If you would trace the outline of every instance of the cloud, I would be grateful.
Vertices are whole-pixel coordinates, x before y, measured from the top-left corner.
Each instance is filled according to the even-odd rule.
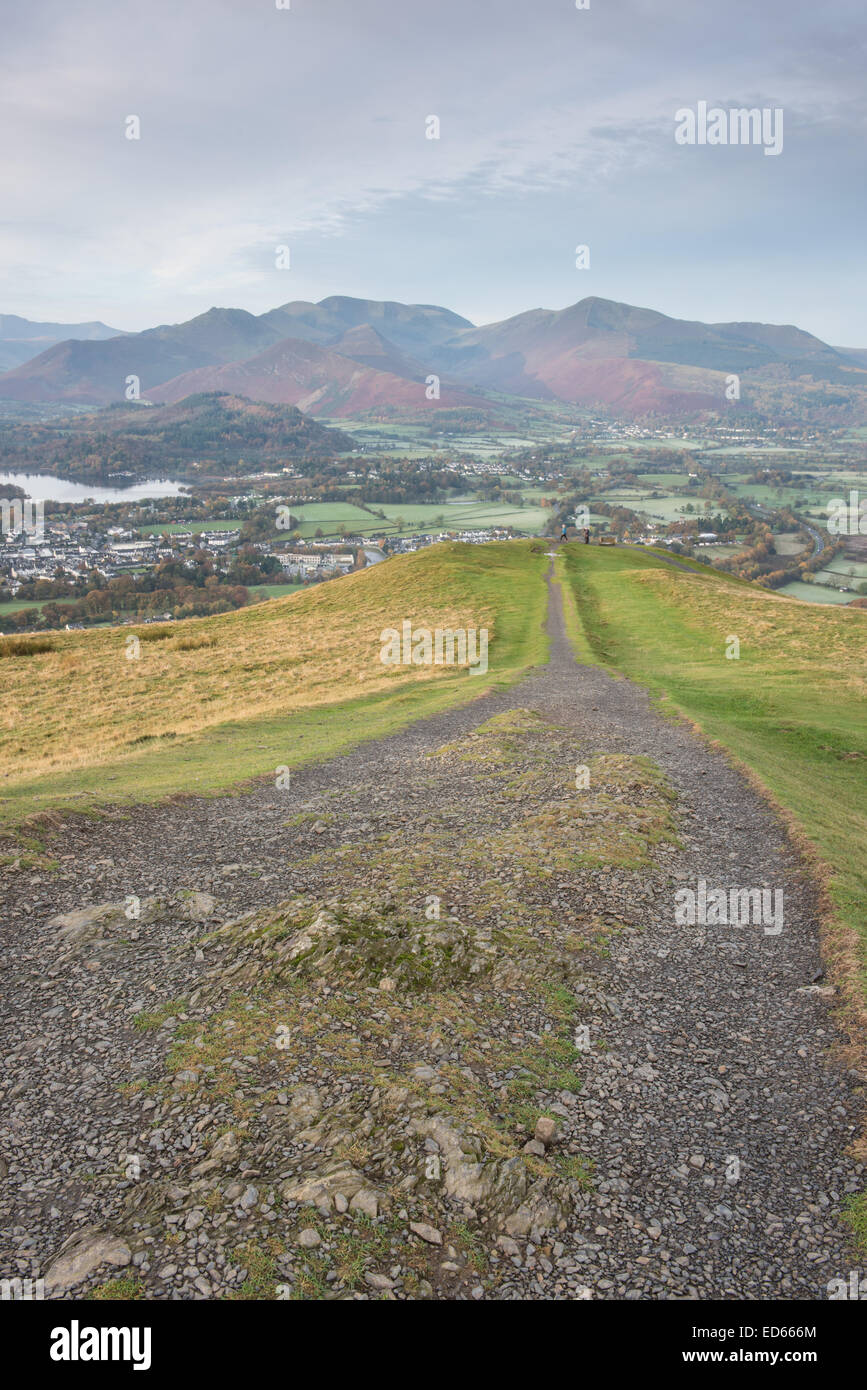
[[[863,220],[863,82],[855,36],[859,15],[850,0],[833,0],[816,16],[775,0],[691,8],[666,0],[600,0],[581,13],[560,0],[440,0],[436,6],[409,6],[402,0],[294,0],[289,12],[227,0],[151,1],[142,15],[96,0],[72,7],[51,0],[36,13],[20,8],[10,17],[0,62],[0,122],[16,132],[0,158],[1,308],[33,317],[117,318],[130,328],[183,317],[219,301],[263,309],[286,298],[333,292],[367,294],[390,274],[389,298],[413,291],[461,310],[471,301],[511,310],[528,306],[536,292],[577,297],[587,288],[560,269],[554,231],[566,252],[589,222],[615,298],[637,283],[644,303],[679,271],[698,317],[735,250],[741,268],[730,316],[797,318],[804,275],[794,274],[769,294],[766,245],[726,247],[720,236],[753,238],[758,217],[775,217],[778,241],[774,266],[795,265],[806,250],[802,227],[818,204],[826,210],[826,264],[814,268],[828,286],[848,259]],[[676,149],[673,111],[700,99],[724,105],[783,105],[787,146],[780,161],[751,159],[754,151]],[[848,338],[867,340],[854,295],[837,287]],[[274,276],[274,246],[288,242],[293,250],[292,290]],[[654,245],[641,282],[623,230]],[[425,119],[432,112],[441,120],[441,139],[425,140]],[[124,120],[141,116],[141,141],[124,139]]]

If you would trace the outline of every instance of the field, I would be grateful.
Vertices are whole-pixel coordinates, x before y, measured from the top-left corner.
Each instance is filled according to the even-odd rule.
[[[867,729],[863,716],[867,665],[867,611],[796,604],[711,572],[689,574],[656,565],[652,556],[624,550],[608,552],[571,545],[562,551],[562,564],[577,605],[573,630],[580,658],[608,666],[647,686],[666,708],[682,712],[750,769],[786,810],[828,870],[831,900],[845,931],[835,945],[844,956],[849,933],[859,933],[858,957],[850,966],[867,989],[867,927],[863,915],[867,878],[863,849],[867,836],[867,812],[863,792]],[[740,638],[739,660],[725,658],[729,635]]]
[[[405,536],[432,531],[456,531],[510,526],[533,534],[539,533],[551,515],[548,510],[531,506],[520,508],[501,503],[492,503],[470,499],[466,501],[426,504],[377,504],[373,510],[384,513],[385,520],[350,503],[316,503],[300,505],[293,513],[299,518],[298,531],[303,538],[310,539],[320,529],[324,538],[339,538],[341,525],[348,531],[371,536]],[[397,524],[401,518],[404,526]]]
[[[710,512],[724,516],[728,516],[728,508],[690,493],[668,493],[661,490],[660,497],[650,497],[651,488],[639,489],[624,487],[618,487],[595,495],[591,501],[619,504],[647,517],[666,522],[685,520]],[[691,513],[684,510],[688,506],[692,507]]]
[[[785,557],[799,554],[808,548],[798,536],[798,532],[778,533],[774,535],[774,546],[777,554]]]
[[[687,488],[689,474],[685,472],[661,472],[659,473],[648,473],[638,474],[639,481],[651,489],[663,490]]]
[[[838,589],[827,583],[812,583],[796,580],[780,588],[778,592],[797,599],[815,604],[830,605],[847,605],[856,595],[852,593],[841,593]]]
[[[714,560],[730,557],[737,554],[739,547],[736,545],[718,544],[710,543],[701,545],[697,553],[704,557]]]
[[[437,450],[459,450],[485,459],[510,449],[531,447],[537,443],[568,439],[572,428],[571,410],[560,403],[533,401],[516,405],[515,398],[501,397],[499,404],[503,423],[499,425],[493,423],[481,430],[442,430],[435,414],[418,421],[372,422],[368,419],[318,417],[318,423],[344,430],[370,451],[399,453],[406,458],[427,457]]]
[[[844,584],[853,588],[867,579],[867,562],[860,560],[854,560],[846,559],[842,554],[838,554],[821,570],[816,573],[815,578],[824,583],[831,583],[839,586]]]
[[[0,604],[0,617],[17,612],[23,609],[28,609],[32,608],[41,609],[45,603],[54,602],[62,603],[63,599],[57,600],[22,600],[14,599]]]
[[[216,617],[169,624],[51,634],[47,652],[35,640],[0,638],[0,659],[5,698],[0,729],[3,777],[0,819],[17,820],[29,812],[58,805],[88,806],[95,801],[141,801],[179,791],[216,789],[335,752],[433,711],[466,701],[544,658],[545,557],[529,543],[467,547],[457,542],[389,561],[291,596]],[[489,629],[489,673],[473,675],[452,665],[382,665],[380,634],[385,627],[401,628],[403,620],[428,627]],[[140,640],[139,656],[127,659],[131,637]]]

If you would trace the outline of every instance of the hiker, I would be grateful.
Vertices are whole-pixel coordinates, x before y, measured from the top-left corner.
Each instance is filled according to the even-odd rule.
[[[567,525],[564,521],[560,541],[568,541],[567,529]]]
[[[590,540],[590,529],[586,527],[583,530],[583,539],[585,544],[589,544]]]

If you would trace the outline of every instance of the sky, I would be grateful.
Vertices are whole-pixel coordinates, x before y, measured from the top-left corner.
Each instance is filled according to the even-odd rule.
[[[176,0],[121,7],[112,0],[0,0],[0,312],[65,323],[98,319],[124,331],[185,320],[217,304],[261,312],[292,300],[316,300],[334,294],[444,305],[480,324],[537,307],[560,308],[592,294],[703,321],[746,320],[796,324],[837,345],[867,347],[865,239],[867,220],[867,13],[862,0],[826,0],[814,6],[785,0],[591,0],[583,10],[572,0]],[[768,156],[761,144],[680,144],[677,113],[700,104],[782,110],[783,150]],[[576,266],[578,246],[589,246],[589,266]]]

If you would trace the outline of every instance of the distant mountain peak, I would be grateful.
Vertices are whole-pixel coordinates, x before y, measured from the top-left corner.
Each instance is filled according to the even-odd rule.
[[[99,341],[121,336],[122,331],[110,327],[98,321],[68,324],[50,322],[32,321],[15,314],[0,314],[0,373],[13,369],[24,364],[60,342],[68,340],[83,341]]]

